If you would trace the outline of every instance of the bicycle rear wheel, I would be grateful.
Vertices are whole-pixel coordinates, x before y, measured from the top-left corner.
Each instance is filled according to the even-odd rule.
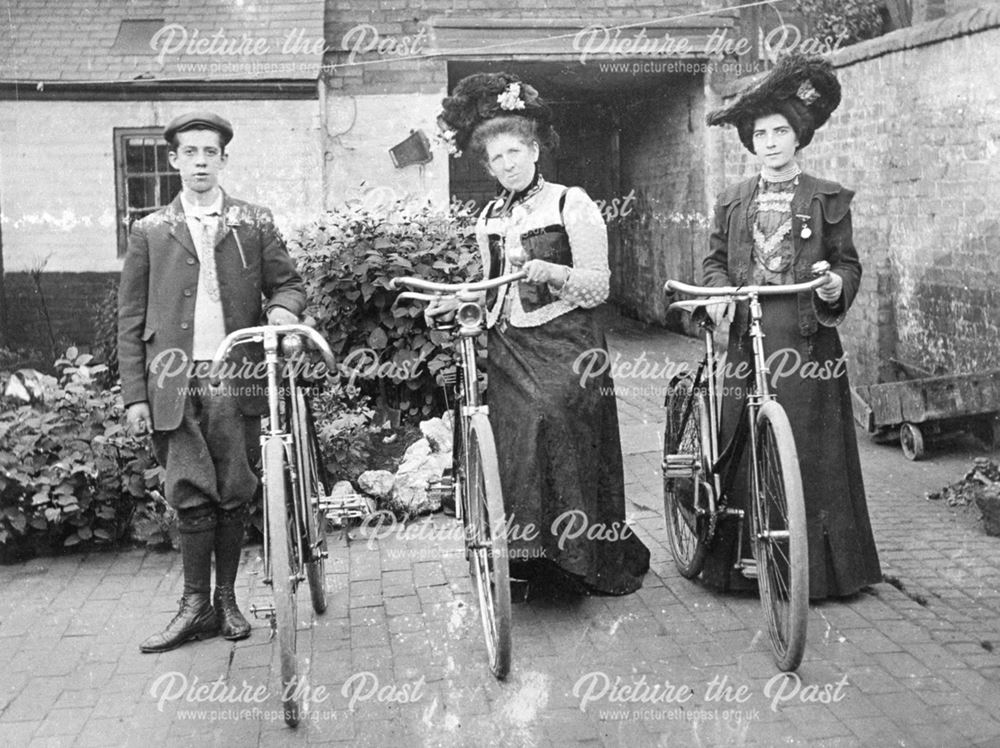
[[[279,437],[271,437],[266,440],[264,449],[265,503],[269,541],[270,569],[274,607],[274,621],[279,644],[282,688],[282,704],[286,723],[291,726],[298,725],[300,714],[298,694],[297,632],[296,628],[297,608],[296,596],[298,572],[289,524],[286,460],[285,446]]]
[[[702,571],[711,537],[711,519],[707,513],[708,506],[706,492],[712,489],[705,480],[709,467],[705,458],[708,433],[710,427],[704,392],[695,388],[691,375],[683,375],[671,380],[665,403],[666,417],[663,466],[664,474],[664,512],[669,547],[679,573],[686,578],[693,578]]]
[[[465,521],[470,560],[486,640],[490,669],[498,679],[504,678],[509,671],[511,659],[511,609],[505,515],[496,448],[490,423],[484,414],[478,413],[472,416],[469,430],[468,461],[465,475],[466,507],[469,511]]]
[[[303,542],[306,552],[304,563],[313,608],[316,613],[324,613],[327,607],[326,559],[327,555],[326,516],[320,504],[326,496],[328,483],[321,459],[312,416],[306,396],[300,389],[296,394],[296,401],[294,431],[299,474],[299,501],[304,519]]]
[[[801,662],[805,646],[808,611],[808,544],[803,490],[794,438],[786,413],[776,401],[770,401],[763,405],[758,415],[756,428],[757,444],[756,463],[752,472],[752,509],[751,542],[758,569],[760,597],[768,627],[776,663],[782,671],[794,671]]]

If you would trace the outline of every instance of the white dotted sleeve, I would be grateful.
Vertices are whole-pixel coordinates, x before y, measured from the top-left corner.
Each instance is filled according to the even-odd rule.
[[[481,256],[483,279],[487,279],[490,267],[490,249],[485,217],[489,208],[488,204],[485,209],[480,212],[475,228],[475,235]]]
[[[567,193],[563,213],[563,219],[572,252],[573,266],[570,270],[566,283],[559,289],[549,288],[556,297],[583,308],[596,307],[608,298],[610,287],[610,272],[608,262],[608,247],[607,230],[599,208],[582,189],[572,188]]]

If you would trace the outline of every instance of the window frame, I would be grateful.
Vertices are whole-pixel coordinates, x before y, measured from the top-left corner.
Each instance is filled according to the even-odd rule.
[[[137,210],[128,205],[127,179],[132,176],[155,176],[155,192],[160,193],[160,176],[173,176],[179,181],[179,173],[168,166],[165,171],[141,172],[134,174],[128,172],[126,162],[128,141],[135,138],[152,139],[163,142],[162,127],[158,126],[147,127],[113,127],[114,166],[115,172],[115,215],[117,242],[117,257],[122,258],[126,253],[132,213]],[[164,201],[163,195],[159,194],[160,203],[155,209],[168,205],[175,195],[171,195]],[[155,206],[149,206],[148,212],[153,212]]]

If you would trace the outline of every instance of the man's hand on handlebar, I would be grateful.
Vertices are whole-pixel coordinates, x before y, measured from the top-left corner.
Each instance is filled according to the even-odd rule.
[[[151,424],[151,416],[148,402],[138,402],[129,405],[126,411],[126,419],[128,427],[132,434],[137,435],[142,435],[149,433]]]
[[[429,301],[424,310],[425,323],[430,327],[441,324],[449,324],[454,320],[455,312],[460,304],[459,300],[453,297],[440,297]]]
[[[281,325],[295,324],[299,322],[298,317],[289,310],[279,306],[273,306],[267,312],[267,324],[276,326]]]

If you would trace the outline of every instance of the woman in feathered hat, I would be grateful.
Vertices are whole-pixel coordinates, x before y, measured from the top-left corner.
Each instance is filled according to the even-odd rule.
[[[536,165],[542,149],[554,149],[558,143],[549,108],[533,88],[509,73],[471,75],[459,82],[451,96],[444,100],[439,122],[454,153],[469,151],[499,183],[498,196],[484,207],[475,229],[487,278],[524,269],[528,278],[487,295],[488,355],[488,397],[499,457],[505,506],[512,529],[509,545],[512,559],[534,559],[528,563],[512,563],[512,576],[550,575],[569,583],[578,590],[621,595],[639,589],[649,562],[649,551],[625,524],[623,468],[613,383],[608,373],[590,377],[588,363],[607,356],[605,339],[594,309],[608,297],[609,281],[606,228],[599,209],[583,190],[545,181]],[[437,307],[427,310],[432,315],[444,311]]]
[[[843,320],[858,291],[862,269],[853,243],[850,204],[854,192],[802,171],[795,158],[840,103],[840,87],[831,64],[821,58],[796,55],[783,58],[770,73],[729,107],[708,115],[709,125],[734,124],[742,144],[758,158],[760,173],[723,191],[716,206],[709,254],[702,264],[707,285],[782,284],[810,280],[810,266],[823,259],[831,264],[831,280],[810,295],[762,298],[766,350],[775,390],[790,419],[798,451],[804,487],[809,542],[810,598],[846,596],[882,579],[866,503],[843,352],[836,326]],[[736,529],[731,525],[723,527],[702,576],[710,584],[723,588],[747,586],[732,570]],[[738,372],[741,361],[752,365],[746,304],[737,305],[730,331],[727,372]],[[747,377],[727,376],[722,422],[724,445],[738,422]]]

